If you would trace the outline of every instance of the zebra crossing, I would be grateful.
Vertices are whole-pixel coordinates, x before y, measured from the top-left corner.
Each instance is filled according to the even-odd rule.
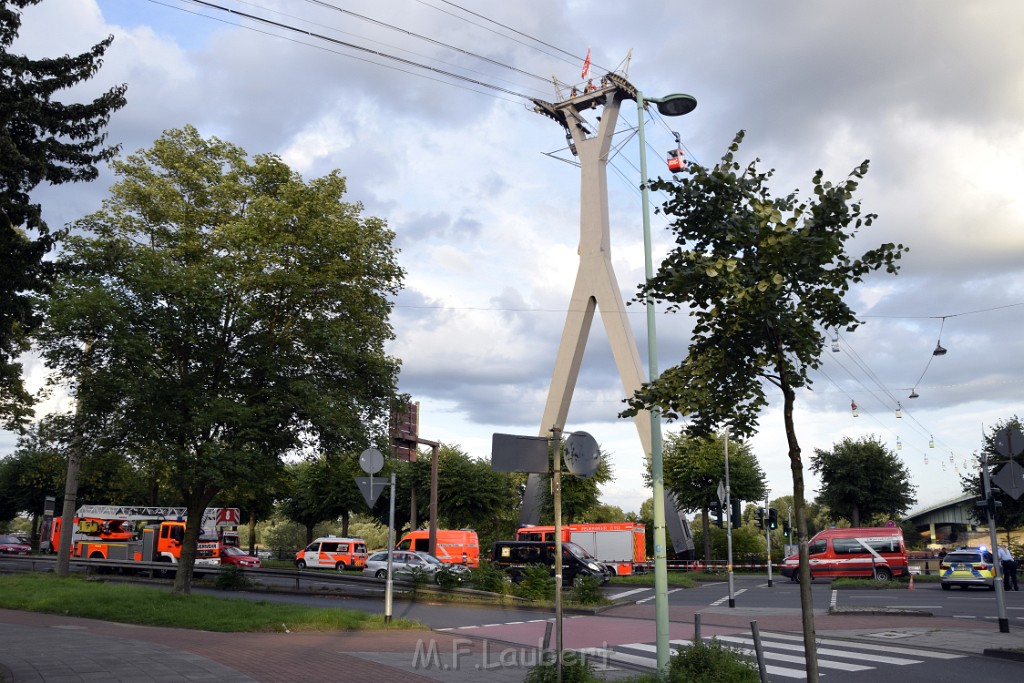
[[[919,664],[927,660],[947,660],[963,658],[960,654],[869,643],[863,643],[823,638],[817,638],[817,666],[822,673],[835,672],[860,672],[887,667],[898,667]],[[806,679],[804,651],[802,634],[761,632],[760,638],[768,675],[775,679]],[[582,655],[612,664],[621,664],[642,668],[657,669],[656,645],[652,643],[633,643],[603,648],[593,647],[576,650]],[[748,635],[716,636],[716,640],[752,658],[756,657],[753,638]],[[693,644],[687,640],[671,640],[672,654]],[[890,680],[892,673],[882,676],[882,680]]]

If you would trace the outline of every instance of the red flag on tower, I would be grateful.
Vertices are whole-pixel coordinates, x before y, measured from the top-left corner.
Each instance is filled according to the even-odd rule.
[[[587,78],[591,62],[590,51],[589,47],[587,53],[584,63],[581,76],[583,79]]]

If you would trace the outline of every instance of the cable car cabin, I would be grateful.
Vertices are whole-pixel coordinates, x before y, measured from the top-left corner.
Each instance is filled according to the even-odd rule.
[[[681,149],[668,150],[667,166],[669,170],[674,173],[683,171],[685,168],[685,159]]]

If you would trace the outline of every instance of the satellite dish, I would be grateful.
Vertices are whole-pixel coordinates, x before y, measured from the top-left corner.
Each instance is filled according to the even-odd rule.
[[[363,471],[371,475],[375,474],[381,470],[383,466],[384,460],[383,454],[378,450],[374,448],[370,448],[363,451],[359,457],[359,464]]]
[[[600,453],[597,441],[588,433],[580,431],[572,433],[567,437],[563,453],[563,460],[568,471],[579,478],[588,478],[596,472],[600,463]]]

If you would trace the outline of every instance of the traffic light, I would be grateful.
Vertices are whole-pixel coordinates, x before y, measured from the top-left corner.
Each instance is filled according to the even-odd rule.
[[[731,499],[731,527],[738,530],[742,525],[741,501],[738,499]]]
[[[778,512],[776,508],[770,508],[768,516],[769,528],[771,530],[777,529],[778,525]]]
[[[760,529],[764,529],[764,522],[765,512],[764,508],[758,507],[755,511],[755,525]]]
[[[788,539],[790,536],[791,531],[790,527],[790,523],[787,521],[783,521],[783,536]]]
[[[710,513],[714,515],[716,520],[715,522],[720,528],[723,527],[722,510],[721,503],[717,500],[713,500],[709,505],[709,509]]]

